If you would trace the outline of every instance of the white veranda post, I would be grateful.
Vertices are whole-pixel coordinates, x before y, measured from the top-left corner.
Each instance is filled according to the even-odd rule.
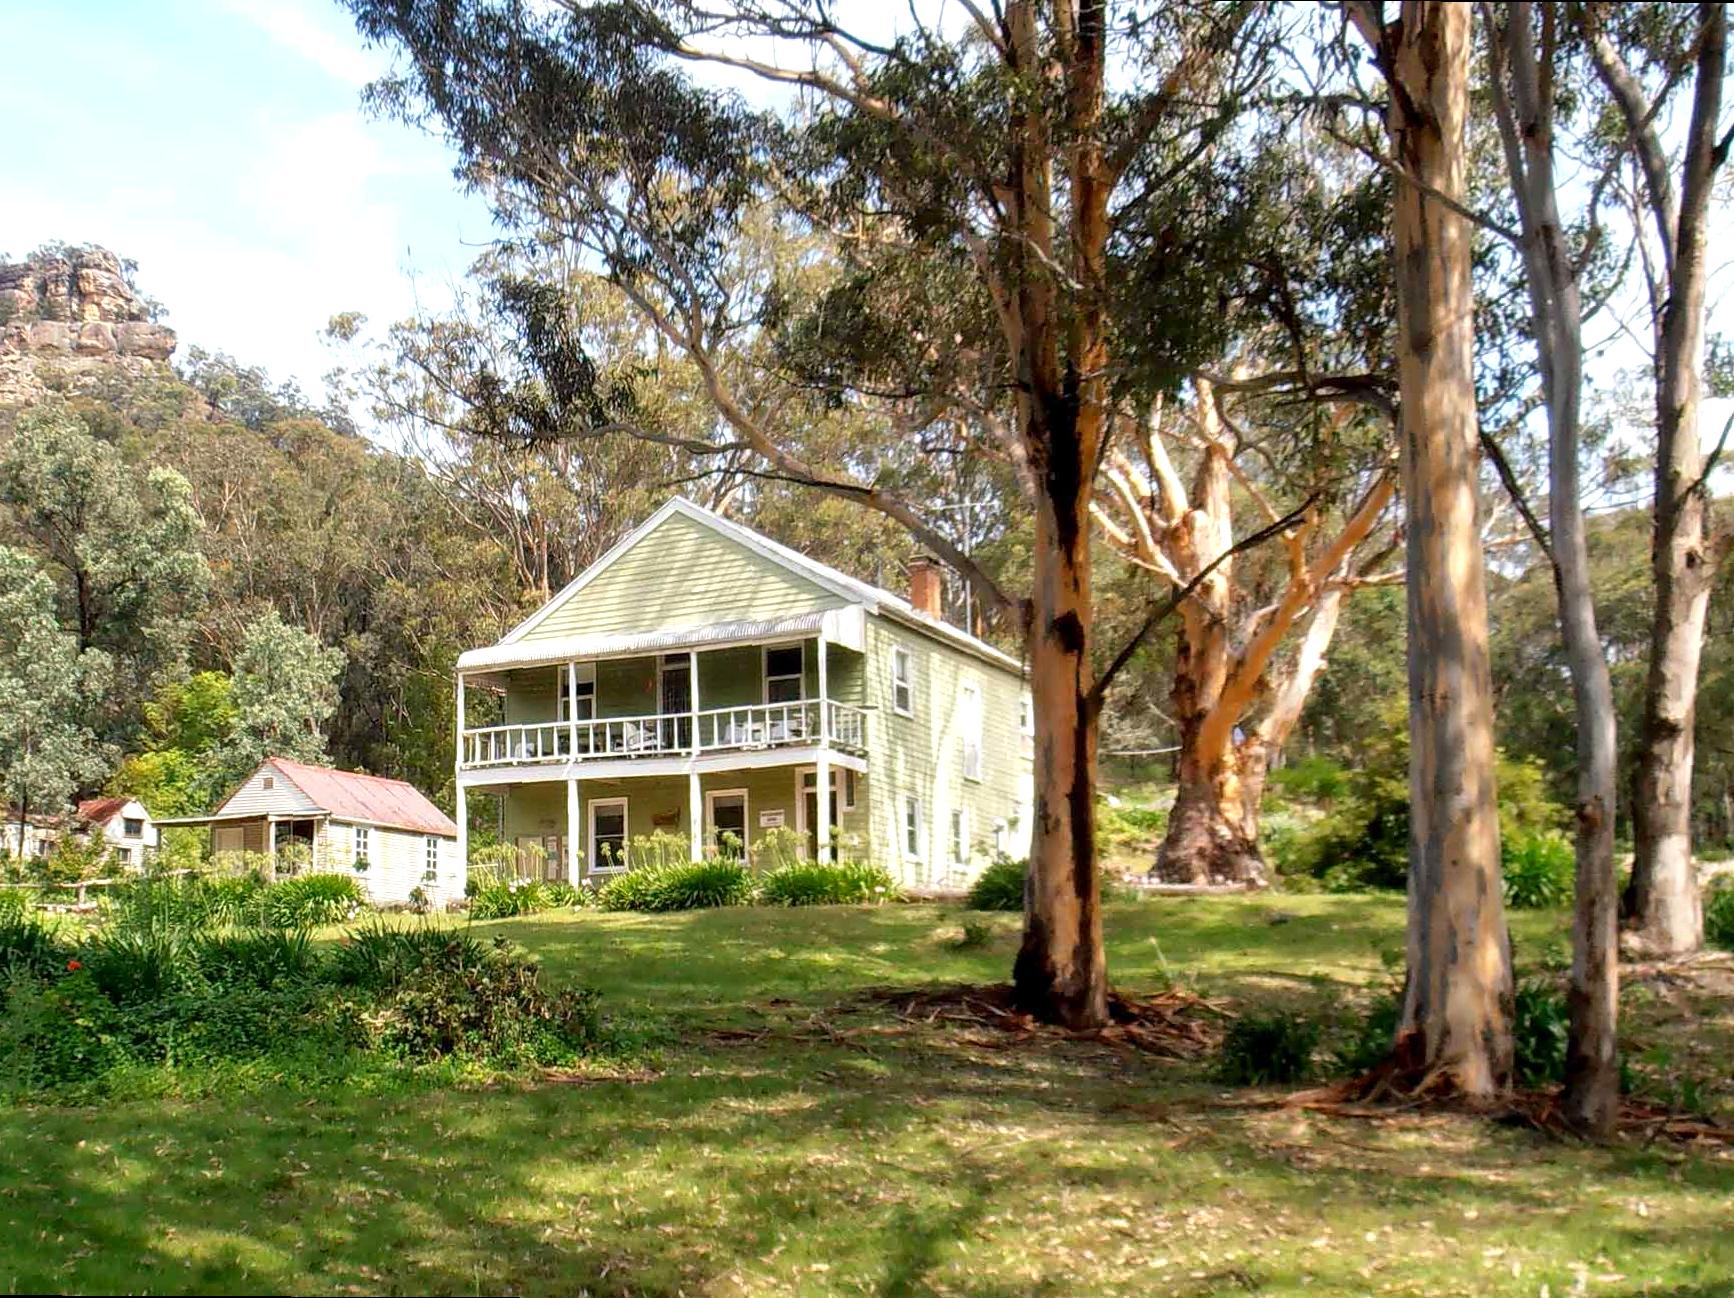
[[[566,858],[567,882],[578,883],[580,871],[579,866],[581,836],[579,782],[575,779],[567,779],[567,813]]]
[[[688,819],[690,843],[690,859],[694,862],[702,861],[704,853],[704,830],[701,785],[696,763],[700,745],[699,726],[699,685],[698,654],[696,649],[689,653],[689,724],[690,728],[688,770]]]
[[[827,749],[830,740],[827,638],[821,633],[817,638],[817,671],[819,714],[819,742],[815,774],[815,832],[818,861],[825,862],[832,861],[831,788],[831,768]]]
[[[468,859],[468,830],[467,797],[462,775],[464,756],[466,713],[466,696],[464,676],[459,672],[456,677],[455,718],[455,818],[457,830],[457,856],[460,867],[467,873]]]

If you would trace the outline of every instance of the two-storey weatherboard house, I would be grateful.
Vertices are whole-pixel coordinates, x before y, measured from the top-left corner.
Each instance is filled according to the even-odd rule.
[[[837,853],[884,864],[907,886],[947,887],[967,882],[997,852],[1025,855],[1031,828],[1032,765],[1024,675],[1018,661],[938,617],[938,572],[916,565],[911,602],[848,576],[683,499],[672,499],[499,643],[460,655],[457,670],[457,824],[464,833],[470,796],[498,796],[500,833],[553,876],[581,882],[618,871],[626,843],[660,831],[680,837],[694,860],[742,842],[750,855],[768,834],[784,830],[815,859]]]

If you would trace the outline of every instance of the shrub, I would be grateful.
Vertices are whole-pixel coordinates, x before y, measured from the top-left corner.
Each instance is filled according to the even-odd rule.
[[[820,863],[816,862],[797,862],[769,871],[760,879],[760,899],[766,904],[787,906],[872,903],[898,900],[900,894],[894,879],[883,867],[863,862]]]
[[[185,991],[198,976],[193,954],[194,937],[191,930],[168,923],[111,926],[96,933],[76,954],[85,974],[112,1003],[123,1008],[160,999]]]
[[[1505,901],[1514,908],[1544,908],[1564,905],[1571,899],[1575,872],[1575,855],[1571,842],[1559,831],[1530,832],[1521,830],[1502,838],[1502,871]]]
[[[89,1082],[123,1061],[122,1015],[84,970],[79,970],[50,983],[17,976],[8,990],[4,1015],[0,1015],[0,1074],[16,1089],[31,1089]]]
[[[205,934],[194,939],[190,951],[191,961],[203,983],[214,988],[268,990],[315,979],[320,971],[320,959],[305,928]]]
[[[611,880],[598,891],[598,903],[603,909],[621,911],[664,912],[750,904],[754,896],[753,880],[745,865],[734,860],[716,860],[636,868]]]
[[[363,897],[356,879],[345,875],[315,873],[302,875],[276,883],[266,890],[263,902],[264,920],[274,928],[305,929],[343,922],[353,918],[363,905]]]
[[[1166,832],[1168,817],[1167,810],[1136,807],[1114,806],[1104,801],[1098,807],[1096,828],[1098,848],[1104,852],[1127,850],[1147,846],[1160,838]]]
[[[1734,950],[1734,877],[1724,875],[1716,881],[1708,891],[1704,903],[1704,924],[1705,940],[1709,945],[1728,950]]]
[[[951,943],[956,950],[973,950],[983,948],[991,944],[994,934],[993,924],[987,919],[967,916],[962,921],[960,936]]]
[[[1515,993],[1513,1018],[1514,1066],[1518,1081],[1531,1086],[1559,1082],[1564,1080],[1569,1031],[1566,1001],[1551,984],[1538,979],[1520,983]]]
[[[543,891],[548,908],[584,908],[591,904],[592,892],[562,880],[556,880],[544,884]]]
[[[1346,795],[1351,788],[1352,774],[1345,768],[1321,754],[1301,758],[1269,772],[1268,783],[1291,799],[1329,804]]]
[[[1025,879],[1029,863],[1001,855],[997,857],[976,879],[969,890],[966,903],[969,909],[991,911],[1022,911],[1024,907]]]
[[[260,901],[264,886],[250,875],[225,875],[221,876],[143,877],[116,885],[103,899],[104,921],[113,926],[136,929],[168,926],[191,931],[210,927],[239,926],[258,921],[261,914]]]
[[[598,1025],[598,992],[583,988],[552,992],[541,986],[539,966],[513,952],[502,938],[489,945],[463,933],[426,927],[394,930],[377,925],[350,935],[334,960],[333,975],[340,983],[361,992],[359,1022],[370,1044],[411,1059],[424,1060],[459,1054],[508,1062],[559,1062],[594,1041]]]
[[[56,929],[40,915],[21,907],[9,908],[0,912],[0,975],[10,972],[20,976],[46,977],[64,970],[67,961],[74,957],[70,945],[61,939]]]
[[[546,885],[537,880],[513,878],[491,872],[482,874],[474,883],[469,912],[473,919],[488,920],[527,914],[546,909],[552,904],[545,896]]]
[[[1332,1053],[1337,1070],[1356,1077],[1367,1072],[1387,1059],[1392,1051],[1401,1014],[1401,996],[1399,991],[1393,990],[1379,997],[1356,1023],[1348,1041]]]
[[[1313,1053],[1318,1044],[1320,1032],[1317,1023],[1297,1016],[1277,1014],[1269,1016],[1250,1016],[1237,1019],[1231,1026],[1219,1050],[1216,1073],[1220,1080],[1232,1086],[1290,1084],[1303,1080],[1311,1073]]]

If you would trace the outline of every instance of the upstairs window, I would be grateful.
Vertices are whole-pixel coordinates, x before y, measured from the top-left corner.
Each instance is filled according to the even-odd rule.
[[[967,780],[980,781],[983,777],[983,724],[981,690],[976,683],[965,683],[960,690],[960,720],[963,775]]]
[[[267,775],[262,777],[261,786],[262,789],[268,791],[275,789],[275,781],[274,776]]]
[[[123,835],[128,838],[142,838],[143,832],[143,819],[128,817],[123,819]]]
[[[912,653],[906,648],[900,645],[893,647],[891,657],[892,699],[893,710],[898,714],[907,717],[914,716],[914,665]]]
[[[764,653],[765,697],[767,703],[799,702],[804,696],[804,660],[803,645],[767,648]]]

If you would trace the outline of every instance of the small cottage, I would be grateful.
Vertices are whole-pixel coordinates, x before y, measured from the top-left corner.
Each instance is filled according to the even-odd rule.
[[[135,799],[120,797],[101,797],[79,802],[74,819],[75,827],[87,840],[104,844],[121,868],[142,869],[158,849],[160,833],[143,804]]]
[[[408,903],[417,888],[437,907],[465,895],[466,869],[457,852],[457,825],[420,792],[405,781],[317,766],[275,757],[266,759],[211,815],[162,821],[158,824],[209,826],[213,853],[248,851],[282,858],[292,853],[303,869],[353,875],[371,900],[379,904]]]

